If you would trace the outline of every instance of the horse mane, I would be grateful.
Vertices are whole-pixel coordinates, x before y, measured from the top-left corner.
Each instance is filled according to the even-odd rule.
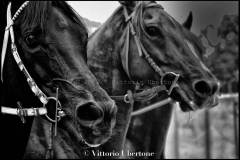
[[[141,35],[141,33],[143,33],[147,34],[144,27],[143,18],[143,13],[144,9],[148,8],[149,7],[157,7],[163,9],[164,9],[160,4],[153,2],[139,2],[135,8],[135,13],[133,18],[134,22],[133,22],[135,26],[141,26],[139,27],[135,27],[136,34],[140,37]],[[205,48],[198,37],[193,33],[180,24],[173,18],[171,16],[170,20],[170,24],[171,22],[172,24],[180,27],[181,29],[181,31],[185,39],[189,40],[199,52],[200,57],[201,56],[204,54],[205,50]]]
[[[23,14],[21,16],[23,24],[22,22],[22,24],[24,28],[31,27],[36,27],[36,26],[40,27],[40,28],[43,32],[47,26],[46,22],[49,15],[50,9],[51,11],[51,6],[57,7],[58,8],[75,23],[79,24],[80,28],[85,31],[87,30],[86,26],[83,21],[83,18],[79,15],[77,13],[71,6],[64,1],[29,1],[31,2],[27,5],[26,9],[23,10]],[[12,14],[14,14],[24,1],[20,2],[17,1],[17,2],[12,3]]]
[[[154,1],[150,1],[144,2],[146,1],[142,1],[140,2],[139,2],[135,8],[134,12],[135,12],[133,16],[133,22],[134,26],[137,26],[133,29],[135,29],[136,33],[138,36],[138,37],[142,37],[141,36],[142,33],[147,34],[146,31],[144,24],[143,15],[144,10],[148,8],[153,8],[151,7],[158,8],[164,10],[163,6],[158,3]],[[173,22],[172,19],[173,19],[171,16],[170,20],[169,20],[171,24],[177,25],[174,20]]]
[[[145,27],[144,28],[143,13],[144,9],[148,8],[149,7],[153,7],[164,8],[161,5],[155,2],[150,1],[148,2],[141,2],[137,3],[137,5],[134,10],[133,21],[134,26],[141,26],[139,27],[135,27],[136,34],[140,37],[142,32],[146,34]]]
[[[68,17],[76,23],[78,23],[81,30],[86,31],[87,31],[87,28],[82,17],[67,3],[64,1],[30,1],[26,9],[23,10],[24,14],[21,15],[24,21],[23,21],[25,26],[40,26],[40,29],[44,30],[47,25],[46,26],[46,21],[48,14],[50,10],[50,5],[55,6],[62,10]],[[0,9],[2,14],[0,14],[0,19],[1,23],[0,28],[0,37],[3,37],[6,25],[6,15],[7,7],[10,1],[8,0],[1,0],[0,3]],[[19,8],[25,1],[19,0],[12,2],[11,13],[12,11],[12,16]],[[2,49],[2,40],[1,38],[0,46]]]
[[[111,26],[111,24],[115,24],[116,20],[118,22],[125,17],[124,16],[122,13],[123,9],[122,5],[121,7],[120,5],[111,15],[101,26],[97,28],[98,29],[94,31],[89,37],[89,39],[90,39],[95,36],[98,32],[100,32],[102,28],[104,28],[108,26]]]

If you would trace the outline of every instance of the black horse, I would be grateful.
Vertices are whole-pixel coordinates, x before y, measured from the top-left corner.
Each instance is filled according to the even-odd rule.
[[[38,86],[41,91],[48,97],[56,97],[56,103],[48,101],[44,107],[47,109],[49,117],[54,117],[55,107],[56,104],[61,105],[63,116],[59,122],[57,128],[57,135],[54,137],[51,150],[55,158],[78,158],[84,156],[81,151],[81,146],[97,146],[106,142],[111,136],[115,121],[117,109],[115,103],[99,85],[96,79],[90,71],[86,63],[86,52],[88,33],[81,19],[66,2],[56,1],[29,1],[25,7],[21,5],[25,2],[20,1],[16,1],[11,4],[11,12],[14,13],[22,7],[21,11],[15,18],[13,26],[16,47],[22,60],[22,64],[17,64],[11,52],[11,39],[9,38],[3,70],[3,82],[1,82],[1,106],[16,108],[18,107],[17,102],[21,102],[21,105],[24,109],[33,107],[37,108],[43,106],[38,97],[34,95],[30,88],[25,76],[18,68],[24,64],[32,79]],[[50,130],[51,123],[46,117],[25,117],[25,123],[23,124],[20,117],[1,113],[1,157],[14,158],[21,159],[23,156],[28,142],[28,147],[24,158],[44,158],[49,146],[48,142],[52,132]],[[5,1],[1,1],[1,40],[3,39],[6,23],[6,14],[9,2]],[[29,142],[28,141],[31,129],[32,128],[32,132]],[[5,30],[12,29],[10,27]],[[32,124],[37,125],[32,127]]]
[[[155,102],[160,101],[168,97],[179,102],[183,111],[188,111],[200,109],[204,107],[211,107],[215,105],[216,95],[218,88],[218,81],[202,62],[200,58],[204,51],[200,42],[189,30],[192,18],[191,13],[188,21],[182,25],[169,15],[160,4],[152,1],[143,1],[139,2],[131,1],[120,1],[121,5],[99,29],[93,33],[89,39],[88,46],[88,62],[90,68],[97,78],[101,86],[111,95],[118,97],[117,105],[119,111],[117,115],[116,134],[105,144],[98,149],[104,151],[113,151],[121,153],[124,149],[135,152],[152,152],[155,154],[148,158],[164,158],[164,153],[165,141],[172,113],[172,108],[171,104],[163,106],[157,110],[138,116],[131,118],[131,111],[138,109]],[[147,99],[144,103],[135,101],[135,99],[128,95],[127,101],[134,100],[134,108],[126,103],[126,98],[119,98],[130,90],[136,95],[140,95],[141,91],[161,86],[165,87],[165,91],[157,93],[152,89],[150,93],[154,93],[155,97],[150,101]],[[174,85],[176,79],[178,78],[177,85]],[[119,156],[128,156],[127,154],[121,155]],[[128,140],[125,142],[126,135]],[[130,126],[128,131],[129,122]]]

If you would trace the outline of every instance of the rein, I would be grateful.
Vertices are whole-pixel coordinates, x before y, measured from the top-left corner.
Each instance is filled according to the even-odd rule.
[[[161,85],[148,89],[144,90],[141,92],[137,93],[133,93],[133,96],[129,96],[129,94],[127,94],[123,96],[111,96],[113,99],[118,100],[122,100],[126,103],[129,103],[129,99],[133,98],[132,99],[132,101],[141,101],[141,102],[150,100],[157,96],[159,92],[166,91],[168,95],[170,95],[173,89],[178,86],[177,82],[179,78],[180,75],[173,72],[166,72],[164,73],[161,68],[157,65],[148,53],[136,33],[133,23],[133,15],[134,17],[136,13],[135,9],[129,16],[127,10],[127,9],[124,5],[123,7],[125,19],[127,23],[127,38],[126,43],[127,43],[125,55],[123,64],[126,72],[129,78],[131,79],[129,68],[128,60],[129,54],[129,40],[130,34],[132,35],[136,44],[139,55],[139,56],[144,58],[155,72],[161,77],[160,84]],[[132,111],[131,116],[135,116],[144,113],[162,106],[171,102],[172,102],[172,98],[168,98],[164,100],[151,105],[133,112]],[[164,83],[164,78],[168,76],[169,77],[174,77],[170,87],[168,89]]]

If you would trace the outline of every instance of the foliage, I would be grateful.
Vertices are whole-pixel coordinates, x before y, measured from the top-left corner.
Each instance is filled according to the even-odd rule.
[[[219,26],[215,28],[214,26],[210,25],[201,31],[201,35],[199,36],[204,44],[208,52],[205,54],[205,58],[204,61],[206,64],[210,69],[222,83],[222,91],[225,92],[230,92],[227,88],[227,84],[232,83],[236,86],[232,89],[237,88],[236,85],[238,85],[238,81],[239,71],[238,67],[239,63],[238,59],[239,57],[238,34],[239,33],[238,26],[238,15],[226,15],[224,16],[223,16],[222,20]],[[217,35],[217,41],[218,42],[214,43],[210,40],[211,38],[208,33],[209,33],[209,29],[213,29]]]

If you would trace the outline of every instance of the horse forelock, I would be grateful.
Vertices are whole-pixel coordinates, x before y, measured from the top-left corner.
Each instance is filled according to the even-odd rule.
[[[136,6],[134,10],[134,13],[132,18],[136,33],[139,37],[141,36],[142,32],[146,34],[145,28],[144,25],[143,13],[145,9],[152,8],[158,8],[163,10],[164,8],[159,4],[155,2],[151,1],[146,1],[148,2],[143,1],[141,2],[139,2]]]
[[[24,9],[16,19],[16,21],[21,23],[22,28],[27,29],[25,30],[33,29],[36,27],[40,27],[41,30],[44,31],[47,25],[46,24],[47,19],[49,14],[51,2],[47,1],[42,2],[40,1],[31,1]],[[12,6],[13,6],[12,13],[13,15],[19,8],[19,4],[17,4],[13,3]],[[18,27],[20,27],[19,24]],[[23,32],[25,32],[24,30]]]
[[[87,30],[86,24],[84,22],[83,17],[80,16],[69,4],[64,1],[54,1],[53,4],[53,6],[55,6],[59,8],[74,22],[78,24],[79,24],[80,30],[82,30],[83,33],[86,34],[88,33]]]
[[[47,26],[47,21],[49,17],[51,9],[51,7],[56,7],[62,10],[67,17],[76,23],[78,23],[80,28],[83,33],[83,34],[87,34],[87,29],[82,19],[82,17],[77,14],[72,7],[65,2],[61,1],[30,1],[30,2],[22,12],[17,19],[21,17],[21,24],[24,29],[33,29],[36,27],[40,27],[41,31],[45,31]],[[20,2],[16,3],[14,2],[12,5],[12,14],[14,14],[19,8],[23,2],[21,4]]]

